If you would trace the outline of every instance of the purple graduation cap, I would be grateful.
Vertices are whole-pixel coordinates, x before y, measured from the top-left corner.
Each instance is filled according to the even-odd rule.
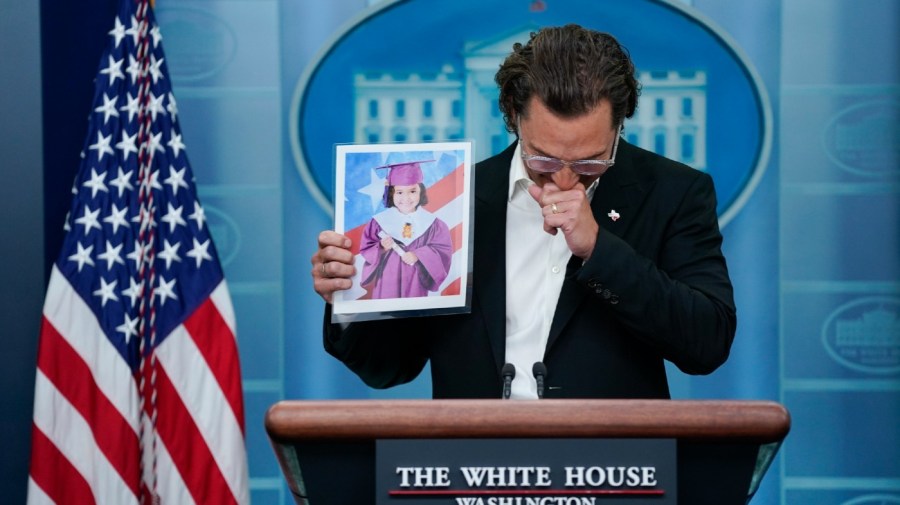
[[[419,161],[409,161],[390,164],[379,166],[374,168],[375,170],[388,168],[389,172],[385,181],[385,188],[382,202],[385,208],[388,204],[389,188],[396,185],[407,186],[415,185],[423,182],[424,178],[420,164],[432,162],[436,160],[421,160]]]

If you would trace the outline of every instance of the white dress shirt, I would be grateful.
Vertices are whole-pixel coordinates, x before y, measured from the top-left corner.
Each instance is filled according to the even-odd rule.
[[[516,374],[512,383],[511,399],[537,399],[536,381],[532,373],[533,363],[543,360],[550,329],[571,253],[561,232],[552,235],[544,231],[541,207],[528,192],[527,188],[535,183],[527,176],[518,146],[513,156],[511,165],[507,208],[506,237],[506,362],[515,365]],[[587,191],[590,198],[596,186],[596,181]]]

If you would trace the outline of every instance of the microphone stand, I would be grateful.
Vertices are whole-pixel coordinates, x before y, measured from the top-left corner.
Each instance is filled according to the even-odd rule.
[[[544,384],[547,373],[546,367],[543,363],[539,361],[534,363],[532,371],[536,381],[537,387],[537,395],[539,399],[543,399],[544,393],[545,384]]]
[[[515,367],[512,363],[507,363],[503,365],[501,371],[501,375],[503,379],[503,384],[502,399],[509,399],[511,395],[511,383],[514,378],[516,373]]]

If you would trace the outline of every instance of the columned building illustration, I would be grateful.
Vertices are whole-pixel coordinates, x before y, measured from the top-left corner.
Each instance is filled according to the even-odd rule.
[[[426,142],[438,140],[458,140],[464,138],[463,83],[461,78],[450,65],[444,65],[439,72],[391,73],[374,71],[354,74],[355,104],[354,141],[358,143],[402,142]]]
[[[507,132],[498,105],[499,92],[493,77],[515,41],[526,41],[534,26],[488,40],[467,42],[462,49],[462,71],[448,63],[437,71],[426,69],[407,73],[373,70],[354,73],[355,112],[354,125],[354,142],[361,143],[447,141],[473,139],[476,158],[481,159],[501,151],[515,138]],[[687,164],[699,170],[706,170],[706,96],[707,76],[704,71],[689,69],[638,72],[643,91],[634,117],[626,122],[624,136],[631,143]]]
[[[625,138],[631,143],[702,170],[706,169],[706,73],[701,71],[683,70],[639,72],[638,78],[642,86],[638,109],[632,119],[626,122]]]

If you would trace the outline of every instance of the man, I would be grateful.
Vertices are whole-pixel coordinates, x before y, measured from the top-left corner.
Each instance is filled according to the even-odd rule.
[[[508,128],[519,140],[500,154],[476,165],[475,182],[473,300],[470,314],[365,322],[343,326],[329,324],[330,306],[326,308],[324,347],[372,387],[387,387],[413,380],[430,359],[434,398],[497,398],[503,389],[502,365],[515,365],[512,398],[538,397],[531,364],[542,361],[546,369],[544,397],[564,398],[669,398],[664,359],[690,374],[709,374],[727,359],[737,325],[731,284],[722,252],[713,182],[708,175],[631,145],[619,138],[623,121],[634,114],[639,88],[629,56],[612,36],[570,25],[539,30],[526,45],[517,44],[497,73],[501,107]],[[335,290],[348,289],[353,270],[349,238],[329,231],[320,234],[318,249],[311,259],[314,289],[329,303]]]

